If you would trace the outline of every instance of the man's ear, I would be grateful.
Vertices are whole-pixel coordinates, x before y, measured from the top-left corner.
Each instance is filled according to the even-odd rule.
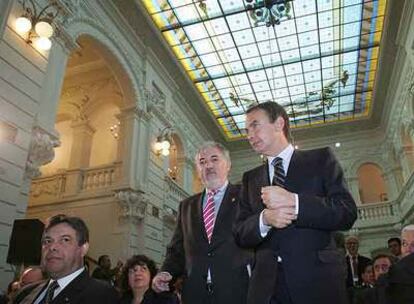
[[[285,122],[283,118],[280,115],[275,121],[274,123],[277,131],[283,131],[284,125],[285,127]]]
[[[81,246],[81,249],[82,257],[86,256],[88,252],[89,248],[89,244],[90,243],[86,242]]]

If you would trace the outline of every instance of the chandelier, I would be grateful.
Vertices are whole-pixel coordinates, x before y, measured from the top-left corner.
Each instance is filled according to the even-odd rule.
[[[263,23],[268,27],[272,26],[279,25],[283,18],[291,19],[290,10],[291,12],[291,0],[245,0],[246,4],[246,8],[249,10],[249,14],[250,18],[254,21],[254,25],[256,26]]]

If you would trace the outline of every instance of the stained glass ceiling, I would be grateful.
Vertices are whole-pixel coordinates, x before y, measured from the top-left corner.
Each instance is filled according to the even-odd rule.
[[[283,105],[288,112],[292,127],[308,127],[340,121],[349,121],[367,117],[372,107],[372,99],[385,12],[386,0],[296,0],[292,1],[272,0],[143,0],[145,7],[199,92],[228,139],[236,139],[245,135],[245,110],[253,103],[273,100]]]

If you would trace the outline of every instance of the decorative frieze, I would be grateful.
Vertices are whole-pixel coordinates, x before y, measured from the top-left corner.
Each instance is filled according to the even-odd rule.
[[[120,209],[120,220],[134,221],[138,222],[144,219],[145,217],[147,205],[150,204],[144,193],[131,190],[119,190],[121,191],[116,191],[115,196],[119,203]]]
[[[54,137],[48,133],[37,127],[35,127],[32,132],[32,138],[29,150],[28,158],[26,163],[25,176],[27,179],[31,179],[40,176],[41,174],[39,167],[49,163],[53,160],[55,155],[54,148],[59,147],[60,143],[59,139]]]

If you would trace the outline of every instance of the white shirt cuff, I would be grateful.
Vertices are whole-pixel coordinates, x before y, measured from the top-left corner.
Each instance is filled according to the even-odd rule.
[[[265,225],[263,222],[263,217],[264,209],[260,214],[259,221],[259,225],[260,233],[263,238],[266,237],[266,236],[271,228],[271,226]]]
[[[295,197],[295,215],[298,215],[299,213],[299,201],[298,194],[294,193],[293,193]]]

